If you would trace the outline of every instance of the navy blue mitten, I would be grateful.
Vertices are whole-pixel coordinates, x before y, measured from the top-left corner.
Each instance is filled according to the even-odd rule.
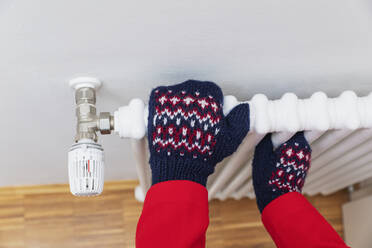
[[[217,163],[234,152],[249,131],[249,104],[239,104],[225,117],[223,113],[223,94],[220,88],[213,82],[190,80],[173,86],[161,86],[152,90],[149,101],[148,132],[148,136],[150,155],[150,164],[152,171],[152,184],[170,180],[190,180],[205,186],[209,175],[213,173]]]
[[[273,144],[271,138],[271,134],[267,134],[263,139],[256,147],[253,162],[253,171],[252,175],[257,204],[260,212],[272,201],[280,196],[289,192],[301,192],[304,184],[307,173],[310,167],[311,154],[311,150],[310,146],[306,140],[303,132],[297,132],[291,139],[284,143],[274,150]]]

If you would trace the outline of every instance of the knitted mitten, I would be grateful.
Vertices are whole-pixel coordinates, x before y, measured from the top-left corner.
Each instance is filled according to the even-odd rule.
[[[223,113],[223,95],[221,90],[215,83],[191,80],[172,86],[161,86],[152,90],[149,101],[148,132],[148,136],[150,155],[150,164],[152,171],[152,183],[155,184],[163,181],[174,180],[190,180],[205,186],[208,176],[214,172],[214,166],[225,157],[231,155],[237,148],[249,130],[249,104],[241,104],[236,107],[225,117]]]
[[[255,150],[253,162],[253,171],[252,175],[257,204],[261,213],[266,205],[278,197],[289,192],[301,192],[305,181],[306,176],[310,166],[311,152],[310,146],[306,140],[302,131],[294,135],[290,140],[280,145],[277,149],[273,150],[273,146],[271,138],[271,134],[266,135],[262,141],[257,146]]]

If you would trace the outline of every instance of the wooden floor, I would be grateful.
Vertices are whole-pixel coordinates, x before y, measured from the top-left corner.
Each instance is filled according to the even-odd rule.
[[[143,206],[134,199],[134,188],[138,183],[134,181],[106,182],[104,193],[100,197],[82,198],[73,197],[70,193],[67,185],[57,185],[5,188],[0,188],[0,248],[78,248],[87,247],[92,248],[135,247],[134,243],[136,224]],[[240,201],[230,200],[222,202],[213,200],[210,205],[210,224],[207,235],[207,247],[214,248],[267,247],[275,247],[273,243],[260,222],[260,216],[254,201],[246,199]],[[309,199],[342,236],[341,204],[347,200],[347,194],[343,191],[328,197],[316,196]]]

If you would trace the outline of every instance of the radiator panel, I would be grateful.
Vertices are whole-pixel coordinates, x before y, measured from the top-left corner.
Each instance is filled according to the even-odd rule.
[[[254,148],[265,135],[269,132],[273,133],[272,139],[275,147],[287,140],[298,131],[305,131],[305,135],[312,148],[312,164],[302,193],[310,195],[320,194],[327,195],[364,180],[372,176],[372,94],[365,97],[358,97],[352,92],[348,91],[337,98],[327,98],[323,93],[317,93],[308,99],[299,99],[293,94],[286,94],[280,99],[271,101],[261,94],[255,96],[249,102],[251,111],[250,115],[251,121],[250,131],[234,154],[223,161],[223,165],[218,165],[214,175],[210,176],[207,186],[209,193],[209,200],[214,199],[224,200],[228,198],[240,199],[246,197],[255,198],[252,180],[252,163]],[[141,187],[136,192],[137,199],[142,201],[151,183],[146,146],[142,144],[144,140],[134,142],[134,148],[138,163],[138,171]],[[224,106],[225,115],[234,107],[240,103],[232,97],[226,97],[229,106]],[[285,109],[278,114],[276,109]],[[289,117],[288,121],[283,121],[283,117]]]

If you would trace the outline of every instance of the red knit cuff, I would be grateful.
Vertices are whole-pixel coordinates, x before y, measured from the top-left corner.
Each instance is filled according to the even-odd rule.
[[[278,247],[300,247],[304,248],[311,247],[347,247],[341,238],[333,228],[307,200],[304,196],[296,192],[291,192],[283,195],[270,202],[264,209],[262,213],[262,220],[264,225]]]
[[[208,206],[208,192],[205,187],[198,183],[192,181],[186,180],[171,180],[158,183],[154,185],[148,190],[145,201],[144,205],[150,205],[162,203],[162,204],[167,202],[170,203],[174,202],[178,203],[185,202],[183,203],[191,202],[205,206]]]
[[[302,210],[305,208],[313,208],[309,203],[305,197],[301,194],[297,192],[292,192],[284,194],[270,202],[263,210],[262,215],[262,219],[276,218],[274,217],[277,216],[277,212],[280,208],[280,211],[288,211],[292,212],[298,210]]]
[[[208,202],[208,193],[204,186],[193,181],[181,180],[174,180],[172,181],[167,181],[155,184],[148,191],[141,216],[137,226],[136,239],[136,247],[141,248],[155,247],[168,248],[187,248],[191,247],[200,248],[205,248],[205,234],[209,223]]]

